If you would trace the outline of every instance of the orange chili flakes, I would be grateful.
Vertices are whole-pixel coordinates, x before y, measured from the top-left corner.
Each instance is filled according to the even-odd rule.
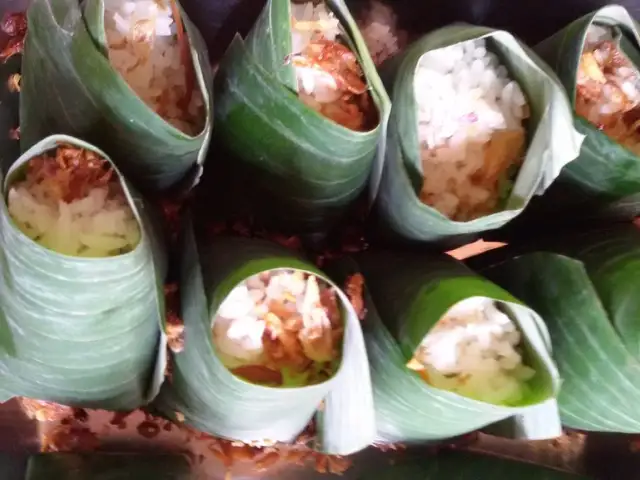
[[[112,178],[113,171],[108,162],[92,151],[66,145],[60,145],[53,155],[49,152],[33,158],[29,162],[26,178],[27,184],[39,184],[47,190],[50,198],[54,201],[63,201],[68,203],[87,197],[91,189],[101,186],[108,185]]]

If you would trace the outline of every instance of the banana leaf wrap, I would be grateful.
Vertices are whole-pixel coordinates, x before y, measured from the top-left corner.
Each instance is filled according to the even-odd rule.
[[[443,241],[498,228],[520,215],[534,195],[541,195],[556,178],[563,166],[577,157],[582,138],[573,128],[571,110],[560,82],[548,66],[532,51],[509,33],[489,28],[462,24],[445,27],[428,34],[408,47],[404,52],[382,66],[382,78],[390,95],[393,107],[388,122],[385,162],[376,203],[380,222],[380,231],[384,236],[412,242]],[[501,211],[466,222],[454,221],[422,202],[419,197],[424,179],[418,134],[418,112],[414,89],[414,79],[418,61],[427,52],[481,37],[490,41],[494,51],[508,69],[511,77],[519,83],[528,100],[531,114],[527,124],[527,151],[512,188]]]
[[[537,311],[545,320],[551,336],[554,354],[563,380],[562,389],[558,400],[563,424],[571,428],[587,431],[640,433],[640,414],[636,406],[640,398],[640,377],[637,321],[640,317],[640,299],[637,288],[640,283],[640,232],[632,225],[619,225],[553,239],[546,238],[517,248],[505,247],[470,260],[469,264],[485,276],[516,295]]]
[[[3,181],[3,199],[0,211],[1,270],[0,283],[0,402],[15,396],[24,396],[73,406],[114,410],[131,410],[147,403],[155,397],[163,380],[166,362],[163,285],[166,271],[166,262],[163,239],[156,227],[154,214],[141,198],[115,169],[141,230],[141,240],[132,252],[107,258],[87,258],[66,256],[45,248],[29,238],[19,230],[7,210],[6,197],[10,184],[21,177],[30,159],[63,144],[91,150],[110,161],[105,154],[91,145],[71,137],[56,135],[42,140],[14,162]]]
[[[559,376],[551,357],[548,333],[543,321],[537,314],[501,288],[474,273],[462,264],[445,255],[414,255],[379,251],[366,253],[337,261],[327,269],[338,279],[357,272],[363,274],[365,285],[364,298],[367,315],[363,325],[373,387],[378,441],[408,443],[437,441],[458,436],[498,423],[500,435],[531,439],[553,438],[562,434],[555,398],[559,389]],[[512,407],[492,405],[433,387],[407,366],[426,334],[454,304],[471,297],[485,297],[499,301],[522,332],[525,361],[538,372],[531,382],[531,392],[520,406]]]
[[[55,453],[34,455],[30,458],[27,467],[26,480],[188,480],[192,478],[191,467],[187,458],[181,455],[159,454],[141,454],[97,453],[84,454],[80,453]]]
[[[330,280],[312,264],[280,246],[263,241],[238,238],[223,238],[207,243],[198,240],[189,226],[184,237],[181,282],[182,317],[185,325],[184,351],[174,354],[172,381],[165,383],[156,403],[160,410],[170,418],[175,418],[175,411],[183,414],[185,423],[197,429],[225,438],[247,442],[292,442],[316,415],[318,436],[317,449],[332,454],[351,454],[368,446],[375,437],[374,417],[371,386],[364,342],[359,320],[347,298],[337,286],[339,304],[342,308],[345,332],[343,338],[341,363],[333,377],[323,383],[297,388],[275,388],[248,383],[231,373],[219,359],[213,339],[212,328],[218,307],[235,286],[252,275],[277,268],[296,269],[315,274],[332,285]],[[318,412],[319,406],[324,400],[324,407]]]
[[[379,170],[383,147],[377,148],[388,116],[389,102],[365,43],[356,24],[343,0],[327,0],[326,4],[335,14],[346,31],[349,42],[361,65],[379,116],[379,126],[367,132],[357,132],[341,126],[302,103],[298,98],[295,72],[292,64],[286,64],[285,60],[292,52],[290,0],[269,0],[246,40],[236,36],[224,56],[216,77],[216,101],[215,112],[216,134],[246,172],[247,182],[269,198],[269,203],[262,199],[256,207],[269,204],[266,214],[272,217],[271,221],[297,231],[321,231],[338,219],[366,187],[372,169]]]
[[[586,137],[582,145],[579,157],[564,168],[556,183],[552,186],[544,197],[537,199],[532,205],[531,217],[547,221],[550,213],[562,212],[564,216],[584,218],[632,218],[640,213],[640,158],[616,142],[585,119],[574,114],[575,128]],[[640,65],[640,39],[637,23],[624,7],[616,5],[609,5],[580,18],[535,47],[535,51],[555,70],[567,93],[573,109],[575,104],[577,72],[588,28],[595,23],[613,27],[617,36],[616,41],[623,53],[637,69]]]
[[[586,480],[590,477],[574,474],[537,465],[467,452],[444,452],[432,457],[418,456],[414,454],[393,464],[365,472],[358,476],[356,480],[393,480],[397,479],[408,480],[481,480]]]
[[[190,44],[190,54],[195,75],[195,85],[202,91],[206,112],[206,123],[201,133],[194,137],[186,135],[168,123],[152,110],[140,99],[111,65],[108,57],[104,27],[104,0],[87,0],[80,6],[77,0],[34,0],[28,11],[28,29],[23,59],[20,103],[21,147],[23,151],[48,135],[62,133],[85,139],[110,155],[124,174],[142,191],[152,193],[172,187],[187,189],[196,183],[201,173],[209,145],[212,127],[212,74],[205,45],[199,33],[182,11],[181,16]]]

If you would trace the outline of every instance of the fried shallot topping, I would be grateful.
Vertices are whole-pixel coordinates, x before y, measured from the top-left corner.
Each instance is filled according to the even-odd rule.
[[[292,56],[292,62],[294,66],[307,67],[317,69],[330,74],[335,80],[337,85],[337,89],[356,95],[364,94],[367,90],[367,86],[363,79],[363,73],[358,64],[357,58],[353,52],[347,47],[337,42],[328,40],[320,35],[299,54]]]
[[[307,105],[338,124],[355,131],[366,131],[374,127],[377,122],[376,109],[371,99],[364,74],[353,51],[335,38],[339,23],[332,13],[324,11],[317,20],[297,20],[293,15],[291,22],[294,45],[299,50],[286,57],[285,62],[294,65],[298,82],[299,98]]]
[[[336,368],[335,361],[339,359],[343,330],[341,314],[334,289],[318,280],[316,276],[299,271],[275,270],[253,276],[232,292],[219,309],[214,327],[214,337],[219,355],[234,374],[255,383],[277,386],[321,383],[330,378]]]
[[[40,185],[49,201],[56,203],[60,201],[68,203],[87,197],[93,188],[111,185],[119,187],[119,182],[111,182],[114,171],[108,162],[92,151],[68,145],[61,145],[54,151],[45,153],[30,160],[26,176],[27,189],[30,185]]]
[[[604,29],[595,27],[603,31],[600,35],[600,40],[586,44],[578,67],[575,105],[576,113],[587,120],[615,141],[628,148],[636,154],[640,154],[640,76],[636,67],[630,62]]]

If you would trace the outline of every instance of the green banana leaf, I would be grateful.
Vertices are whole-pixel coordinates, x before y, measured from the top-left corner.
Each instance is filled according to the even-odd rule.
[[[586,480],[590,477],[570,473],[541,466],[473,453],[463,452],[442,452],[436,457],[429,457],[412,455],[391,465],[366,472],[358,476],[356,480],[393,480],[397,479],[408,480],[540,480]]]
[[[36,454],[29,459],[27,470],[26,480],[188,480],[192,478],[191,467],[186,456],[178,455],[99,453],[83,454],[75,453]]]
[[[191,56],[197,84],[203,95],[206,109],[206,124],[202,132],[194,137],[184,134],[166,122],[146,105],[130,88],[123,78],[111,67],[105,44],[103,0],[85,0],[82,11],[77,0],[34,0],[28,11],[28,29],[22,67],[22,90],[20,106],[21,132],[21,147],[24,151],[48,135],[62,133],[85,139],[108,153],[122,171],[140,190],[154,192],[172,187],[191,188],[199,178],[209,145],[212,127],[212,73],[209,66],[207,50],[199,33],[182,11],[182,17],[190,43]]]
[[[565,167],[556,183],[543,198],[534,204],[535,209],[531,212],[543,216],[550,211],[558,212],[560,208],[568,215],[586,218],[630,218],[640,213],[640,158],[624,147],[613,141],[603,132],[581,117],[574,115],[575,128],[586,136],[578,159]],[[617,5],[609,5],[580,18],[535,47],[536,52],[556,71],[569,96],[573,108],[575,103],[577,71],[588,28],[594,23],[612,27],[616,30],[618,44],[626,56],[636,67],[640,67],[640,39],[637,23],[624,7]]]
[[[562,434],[555,400],[560,384],[558,373],[551,357],[548,333],[543,321],[537,314],[501,288],[477,275],[460,263],[445,255],[422,255],[370,251],[349,259],[342,259],[330,266],[329,271],[339,279],[359,271],[365,279],[365,305],[368,313],[363,325],[371,371],[378,438],[380,442],[401,442],[406,443],[441,440],[462,435],[508,419],[513,426],[508,433],[516,437],[531,439],[553,438]],[[530,383],[530,391],[522,405],[511,407],[491,405],[432,387],[406,365],[427,333],[454,304],[471,297],[484,297],[498,300],[518,326],[524,337],[524,360],[538,372]]]
[[[3,182],[3,199],[0,209],[0,365],[0,403],[14,396],[24,396],[73,406],[117,410],[132,410],[148,402],[155,397],[163,380],[166,361],[163,286],[166,268],[162,239],[153,222],[153,213],[117,171],[130,204],[141,227],[142,235],[139,245],[130,253],[108,258],[84,258],[62,255],[42,247],[22,233],[13,222],[7,210],[6,195],[12,182],[21,176],[29,160],[64,143],[91,150],[108,159],[105,154],[91,145],[71,137],[56,135],[42,140],[14,162]]]
[[[285,64],[285,58],[292,53],[290,0],[269,0],[246,40],[236,36],[225,54],[217,74],[215,118],[216,132],[226,147],[247,171],[247,182],[268,196],[268,213],[274,221],[299,231],[321,231],[342,215],[366,186],[371,173],[373,183],[381,167],[383,144],[377,149],[385,128],[389,107],[389,102],[365,43],[343,0],[326,0],[327,5],[341,22],[363,69],[379,114],[379,126],[368,132],[357,132],[338,125],[302,103],[298,98],[293,66]]]
[[[640,317],[640,297],[637,292],[640,281],[640,231],[632,225],[618,225],[611,227],[549,239],[542,239],[530,244],[512,248],[505,247],[469,260],[470,266],[523,300],[544,318],[550,333],[555,357],[563,380],[562,389],[558,400],[563,424],[577,430],[626,433],[640,433],[640,414],[637,405],[640,400],[640,355],[637,322]]]
[[[381,231],[384,235],[414,242],[437,241],[499,228],[519,215],[534,195],[541,195],[552,183],[565,165],[577,157],[583,137],[573,129],[570,105],[556,76],[535,53],[507,32],[484,27],[459,24],[442,28],[426,35],[408,47],[404,53],[382,66],[382,76],[393,104],[388,124],[385,162],[377,202]],[[453,221],[419,200],[419,193],[422,187],[423,174],[419,148],[417,110],[414,91],[414,78],[417,64],[424,53],[473,39],[486,38],[509,70],[510,74],[520,85],[528,98],[531,111],[528,128],[528,146],[525,158],[503,210],[487,216],[466,222]]]
[[[351,454],[371,444],[375,436],[372,394],[366,353],[359,320],[347,298],[338,287],[338,297],[343,309],[345,328],[341,363],[335,375],[325,383],[297,388],[273,388],[247,383],[229,372],[216,355],[211,330],[218,306],[237,284],[254,274],[278,268],[291,268],[313,273],[326,280],[325,275],[308,262],[280,246],[259,240],[236,238],[222,238],[208,244],[197,240],[191,227],[187,226],[183,247],[181,282],[182,317],[185,324],[185,344],[183,352],[174,354],[172,381],[165,383],[156,403],[159,409],[170,418],[175,418],[175,412],[182,413],[187,424],[195,428],[222,437],[246,442],[293,441],[312,419],[324,400],[323,412],[317,415],[319,438],[317,449],[334,454]]]

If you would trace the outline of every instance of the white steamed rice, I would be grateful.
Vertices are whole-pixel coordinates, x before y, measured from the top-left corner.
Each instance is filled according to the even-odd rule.
[[[521,349],[521,334],[509,317],[498,309],[494,301],[476,296],[460,302],[450,309],[445,316],[428,334],[418,349],[414,358],[425,370],[426,377],[432,386],[484,402],[501,405],[514,405],[522,401],[527,391],[525,383],[535,375],[535,370],[523,364]]]
[[[182,62],[177,36],[176,26],[168,0],[161,1],[149,0],[105,0],[105,26],[110,62],[140,99],[169,123],[181,131],[190,135],[197,135],[203,127],[203,98],[196,81],[186,111],[181,104],[186,94],[186,70]]]
[[[311,42],[318,31],[305,27],[312,22],[321,27],[320,33],[329,41],[335,41],[341,32],[339,21],[323,2],[316,5],[311,2],[301,4],[291,3],[291,10],[293,19],[292,26],[292,49],[293,53],[303,52]],[[316,102],[323,103],[331,103],[339,99],[342,93],[338,88],[335,78],[327,71],[309,66],[295,65],[295,69],[299,93],[313,97]]]
[[[30,185],[17,184],[11,187],[8,194],[8,209],[11,216],[23,233],[44,247],[65,255],[83,257],[108,257],[132,250],[140,241],[140,229],[136,219],[124,196],[109,196],[109,186],[102,186],[91,190],[88,196],[68,203],[61,201],[52,201],[48,191],[38,184]]]
[[[483,38],[425,53],[419,61],[415,75],[415,97],[418,109],[418,128],[424,181],[420,196],[421,200],[451,219],[465,221],[491,213],[498,207],[500,187],[508,169],[521,161],[525,139],[524,121],[529,115],[527,100],[518,83],[510,78],[507,70],[495,54],[489,51]]]
[[[407,41],[407,33],[397,28],[397,17],[392,8],[376,0],[369,2],[369,8],[365,10],[364,14],[358,21],[361,33],[371,56],[376,66],[380,66],[384,61],[392,57],[406,45]]]

